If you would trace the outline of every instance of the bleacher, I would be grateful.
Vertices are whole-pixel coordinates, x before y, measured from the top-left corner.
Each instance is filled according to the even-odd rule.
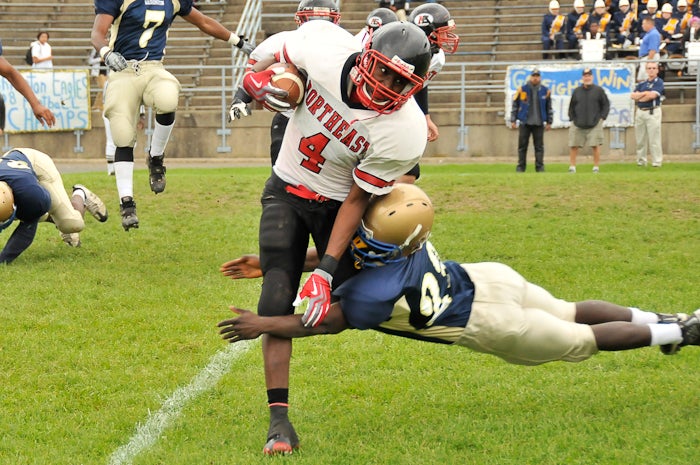
[[[442,3],[449,9],[457,24],[461,42],[457,53],[447,57],[447,65],[431,85],[431,108],[454,108],[459,100],[455,97],[462,87],[462,71],[466,77],[466,90],[470,106],[502,106],[505,72],[508,62],[541,61],[540,25],[547,3],[530,0],[447,0]],[[84,0],[39,1],[35,2],[2,0],[0,4],[0,26],[5,57],[16,66],[24,67],[24,53],[40,29],[48,31],[55,58],[54,67],[86,66],[86,58],[91,47],[90,34],[94,18],[94,5]],[[182,108],[201,109],[221,108],[222,68],[231,65],[232,50],[228,44],[205,35],[181,18],[177,18],[170,29],[166,60],[166,65],[182,83],[181,104]],[[255,40],[260,41],[267,35],[283,30],[294,28],[293,15],[298,2],[294,0],[263,0],[261,30]],[[197,5],[202,12],[218,20],[231,29],[235,29],[247,0],[198,0]],[[367,13],[377,5],[370,0],[341,0],[342,26],[354,33],[362,29]],[[694,88],[683,79],[667,76],[669,97],[694,98]],[[414,8],[423,2],[410,2]]]

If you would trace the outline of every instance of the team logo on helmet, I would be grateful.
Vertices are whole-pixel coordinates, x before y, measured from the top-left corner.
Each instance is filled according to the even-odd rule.
[[[432,15],[428,13],[424,13],[422,14],[416,15],[414,19],[414,23],[420,27],[428,27],[432,25],[434,21],[434,19]]]

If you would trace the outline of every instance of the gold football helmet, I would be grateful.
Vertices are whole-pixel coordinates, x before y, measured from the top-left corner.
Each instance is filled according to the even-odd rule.
[[[0,231],[4,229],[12,223],[15,217],[16,209],[14,202],[13,193],[9,186],[6,182],[0,181]]]
[[[351,249],[357,268],[370,268],[402,260],[422,247],[429,237],[434,218],[434,210],[430,200],[423,190],[413,184],[397,184],[389,194],[373,198],[365,214],[351,245]]]

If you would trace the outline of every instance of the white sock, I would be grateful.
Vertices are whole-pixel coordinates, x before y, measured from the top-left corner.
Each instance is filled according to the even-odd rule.
[[[82,199],[83,203],[84,204],[86,200],[86,196],[85,192],[81,189],[75,189],[72,194],[74,196],[78,196]]]
[[[666,344],[679,343],[683,340],[680,326],[676,324],[648,324],[651,331],[651,341],[650,346],[664,345]]]
[[[128,196],[133,198],[133,176],[134,162],[119,161],[114,163],[117,188],[120,199],[124,197]]]
[[[654,324],[659,322],[657,314],[652,312],[644,311],[634,307],[628,307],[632,313],[631,323],[640,325],[647,324]]]
[[[169,125],[165,126],[161,124],[156,121],[155,123],[149,152],[152,157],[156,156],[163,156],[164,152],[166,146],[172,131],[174,124]]]

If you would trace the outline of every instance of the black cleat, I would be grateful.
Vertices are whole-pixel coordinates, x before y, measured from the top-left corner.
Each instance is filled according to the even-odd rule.
[[[677,323],[681,328],[682,336],[683,340],[679,343],[661,345],[660,347],[661,352],[666,355],[673,355],[679,352],[681,347],[689,345],[700,345],[700,309],[698,309],[686,319]]]
[[[139,221],[136,215],[136,205],[132,197],[127,196],[122,198],[121,197],[120,207],[120,211],[122,218],[122,225],[124,230],[128,232],[132,228],[139,228]]]
[[[263,449],[264,455],[288,455],[293,453],[293,450],[299,448],[299,439],[292,425],[287,416],[287,407],[271,407],[271,415],[270,424],[267,437],[267,441]]]
[[[166,181],[165,178],[166,168],[163,164],[163,156],[152,157],[148,154],[146,161],[149,171],[149,182],[151,190],[156,194],[161,193],[165,190]]]

